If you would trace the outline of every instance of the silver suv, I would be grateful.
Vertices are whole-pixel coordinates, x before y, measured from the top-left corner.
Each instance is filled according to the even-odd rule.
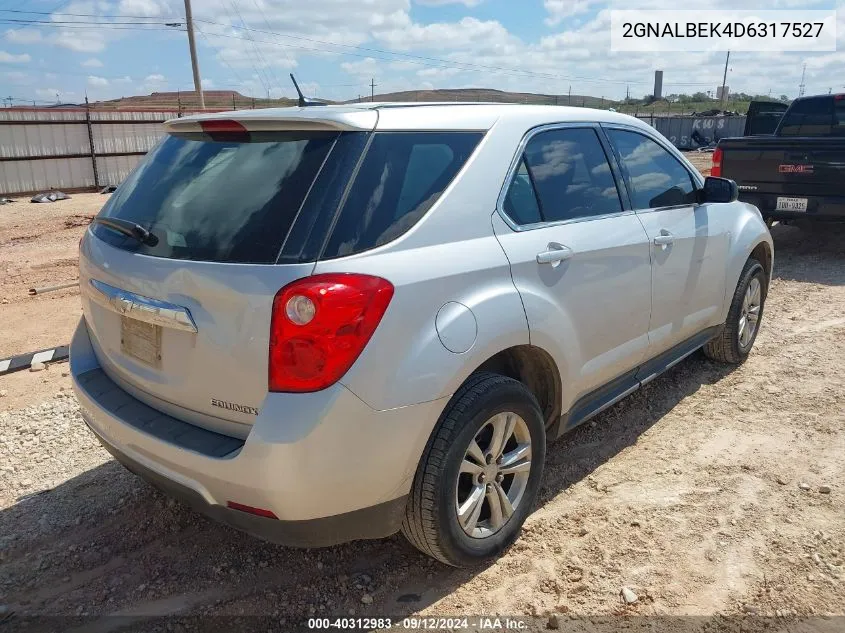
[[[295,546],[320,546],[402,532],[416,547],[445,563],[462,567],[495,556],[514,541],[536,498],[548,443],[630,393],[699,348],[719,361],[742,363],[758,332],[772,268],[774,246],[757,208],[737,201],[733,181],[701,177],[677,150],[650,127],[629,116],[589,109],[479,104],[364,104],[249,111],[184,118],[167,123],[167,134],[112,196],[81,241],[80,272],[84,314],[72,341],[71,370],[85,421],[104,446],[127,468],[214,518],[263,538]]]

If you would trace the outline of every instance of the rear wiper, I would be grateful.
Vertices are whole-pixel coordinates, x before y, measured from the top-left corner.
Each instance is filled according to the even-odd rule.
[[[126,236],[134,238],[141,243],[152,247],[158,244],[158,238],[145,228],[139,224],[126,220],[118,218],[100,217],[96,217],[92,220],[92,224],[101,224],[118,232]]]

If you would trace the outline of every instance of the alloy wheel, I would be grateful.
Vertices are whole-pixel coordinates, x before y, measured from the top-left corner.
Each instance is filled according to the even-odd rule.
[[[740,345],[744,348],[748,346],[753,339],[757,329],[760,317],[762,298],[762,287],[758,277],[753,277],[750,282],[744,296],[742,306],[740,312],[738,336]]]
[[[457,478],[456,510],[459,523],[466,534],[474,538],[485,538],[496,533],[504,527],[522,501],[531,471],[531,438],[528,426],[522,417],[512,412],[502,412],[491,417],[478,431],[467,448]]]

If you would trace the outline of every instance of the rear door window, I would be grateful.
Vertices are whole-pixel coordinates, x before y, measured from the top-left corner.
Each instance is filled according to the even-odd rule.
[[[618,129],[608,129],[607,133],[618,154],[634,209],[638,210],[671,206],[694,204],[696,200],[696,190],[691,174],[677,158],[655,141],[642,134]]]
[[[622,212],[622,206],[614,177],[602,145],[595,131],[590,128],[561,128],[538,133],[530,139],[504,201],[504,210],[514,222],[521,225],[541,222],[555,222]]]
[[[504,209],[507,215],[518,225],[527,225],[541,222],[542,218],[532,180],[523,156],[513,179],[504,202]]]
[[[354,254],[385,244],[399,237],[415,225],[436,202],[472,154],[482,137],[480,132],[381,132],[374,134],[321,258],[326,259]]]
[[[103,225],[94,225],[92,231],[100,238],[115,246],[147,255],[176,259],[234,263],[275,264],[282,245],[315,179],[339,135],[335,132],[251,133],[248,140],[213,140],[202,134],[169,135],[147,155],[138,167],[117,190],[101,212],[100,216],[129,220],[146,228],[158,238],[156,245],[144,245]]]
[[[810,98],[796,100],[784,116],[779,129],[776,135],[785,136],[821,137],[828,136],[845,136],[845,100],[836,95]]]

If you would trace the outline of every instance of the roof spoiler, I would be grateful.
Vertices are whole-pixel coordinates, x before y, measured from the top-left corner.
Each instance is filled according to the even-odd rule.
[[[305,97],[300,88],[292,72],[290,73],[290,77],[298,94],[298,104],[300,107],[319,106],[324,106],[328,104],[327,102],[323,100]]]

